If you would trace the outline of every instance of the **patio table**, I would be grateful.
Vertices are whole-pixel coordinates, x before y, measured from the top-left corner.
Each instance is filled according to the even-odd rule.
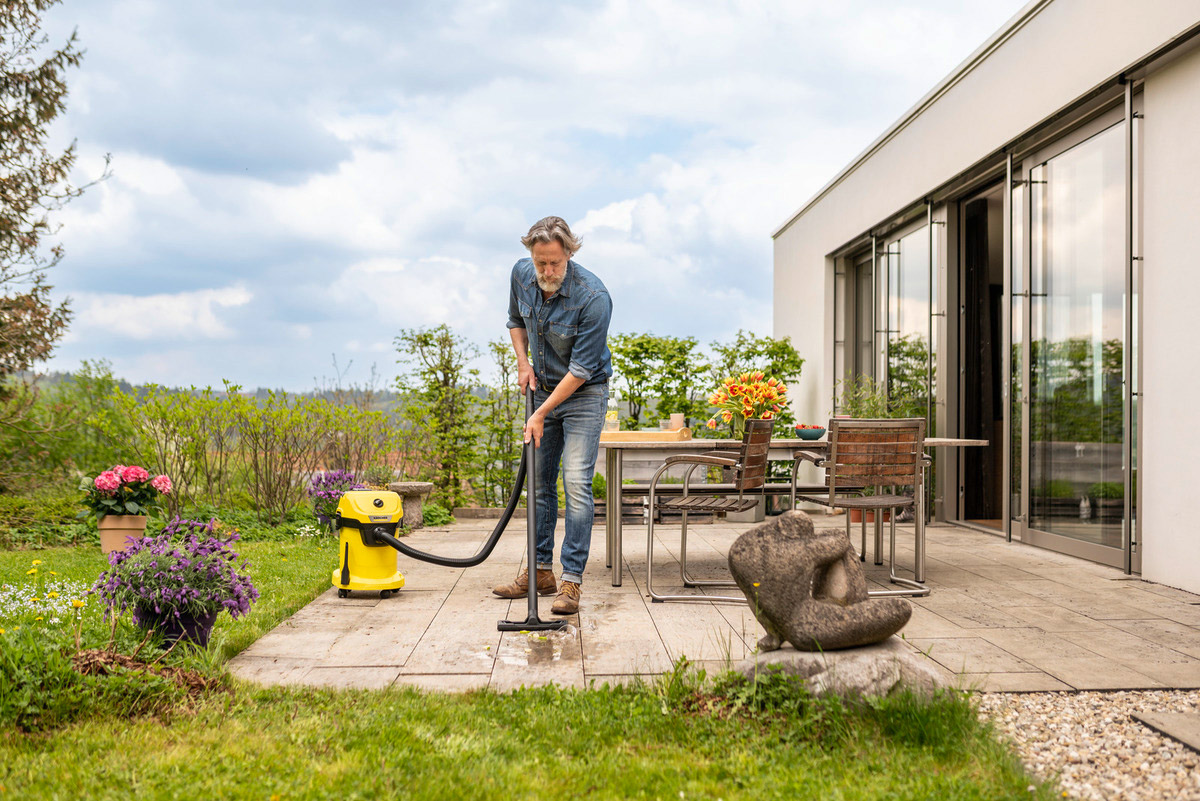
[[[622,553],[623,529],[621,518],[621,493],[624,455],[626,451],[660,455],[665,459],[668,455],[716,450],[735,450],[741,446],[741,441],[736,439],[697,439],[673,441],[634,441],[617,439],[613,433],[601,438],[600,447],[605,450],[606,468],[606,566],[612,569],[612,586],[621,587],[623,570]],[[772,439],[768,459],[792,461],[797,450],[825,450],[829,444],[824,440],[789,439]],[[987,446],[988,440],[955,438],[926,437],[925,448]],[[917,581],[924,581],[924,539],[919,537],[915,549],[915,572]],[[883,534],[881,516],[876,516],[875,533],[877,558]],[[917,499],[917,515],[924,515],[924,497]]]

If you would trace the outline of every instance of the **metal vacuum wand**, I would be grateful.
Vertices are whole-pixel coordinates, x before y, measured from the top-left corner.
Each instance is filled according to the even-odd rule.
[[[544,621],[539,618],[536,573],[537,558],[536,553],[536,529],[537,449],[533,437],[524,446],[523,459],[526,466],[527,541],[528,583],[528,605],[527,618],[523,621],[502,620],[498,622],[498,631],[519,631],[558,630],[567,625],[567,619],[560,619]],[[532,416],[534,409],[534,400],[533,389],[526,387],[526,422]]]

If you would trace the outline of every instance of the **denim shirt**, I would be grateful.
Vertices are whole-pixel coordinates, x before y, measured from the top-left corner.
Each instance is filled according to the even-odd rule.
[[[585,385],[605,383],[612,374],[611,355],[606,345],[612,305],[608,291],[600,279],[573,260],[569,260],[562,286],[548,299],[543,299],[542,289],[537,285],[535,268],[531,258],[522,258],[513,266],[507,328],[526,328],[529,341],[531,361],[540,388],[552,391],[568,372],[584,380]]]

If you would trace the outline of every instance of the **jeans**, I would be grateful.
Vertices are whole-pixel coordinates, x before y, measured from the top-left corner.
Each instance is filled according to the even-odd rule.
[[[594,515],[592,483],[600,436],[607,407],[608,384],[602,383],[580,387],[546,417],[540,446],[536,450],[537,471],[536,528],[538,569],[551,569],[553,564],[555,529],[558,517],[557,479],[561,460],[566,505],[565,530],[561,552],[562,580],[580,583],[589,553]],[[539,388],[535,393],[535,407],[544,402],[550,393]]]

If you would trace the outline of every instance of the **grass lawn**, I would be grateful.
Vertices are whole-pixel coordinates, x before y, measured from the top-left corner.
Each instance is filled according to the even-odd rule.
[[[239,690],[206,700],[196,712],[159,719],[91,719],[48,734],[0,733],[0,782],[9,797],[48,799],[206,798],[300,799],[629,797],[633,798],[1050,799],[1056,795],[1050,786],[1032,785],[1013,756],[980,726],[965,699],[944,699],[931,705],[903,697],[852,709],[837,702],[815,702],[794,690],[778,687],[766,708],[754,714],[699,711],[692,692],[666,693],[652,686],[581,691],[546,688],[509,693],[425,694],[414,691]]]
[[[339,691],[298,688],[262,689],[238,682],[196,701],[156,706],[154,715],[123,713],[128,694],[97,700],[59,723],[28,732],[0,724],[0,798],[72,799],[243,798],[255,799],[514,798],[573,796],[602,798],[1045,799],[1057,797],[1053,787],[1032,780],[959,695],[926,702],[903,697],[856,705],[814,700],[785,680],[770,676],[756,684],[683,675],[638,686],[584,690],[537,689],[505,694],[475,692],[461,695],[404,691]],[[238,543],[261,596],[245,619],[219,618],[211,648],[201,655],[172,654],[167,661],[219,673],[224,662],[325,589],[337,558],[333,540],[305,537]],[[86,640],[106,639],[108,630],[94,600],[80,613],[61,606],[106,568],[98,547],[0,552],[0,623],[12,645],[13,626],[33,627],[67,647],[79,614]],[[132,627],[121,642],[127,650],[137,643]],[[52,585],[65,591],[52,601],[45,596]]]

